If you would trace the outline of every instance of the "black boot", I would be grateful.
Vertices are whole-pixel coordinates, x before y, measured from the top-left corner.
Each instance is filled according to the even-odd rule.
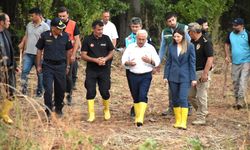
[[[132,106],[130,112],[130,117],[135,117],[135,113],[134,106]]]

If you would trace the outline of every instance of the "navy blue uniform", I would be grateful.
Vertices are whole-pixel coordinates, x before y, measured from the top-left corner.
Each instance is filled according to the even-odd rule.
[[[36,45],[37,48],[44,51],[43,55],[44,61],[42,65],[43,79],[44,83],[43,81],[45,91],[44,96],[45,105],[50,109],[52,110],[53,104],[52,105],[53,82],[54,84],[54,98],[56,110],[61,110],[63,106],[63,102],[66,85],[66,68],[67,54],[67,50],[68,50],[72,49],[72,45],[69,39],[68,34],[64,32],[56,38],[52,35],[51,31],[47,31],[43,33],[42,32],[41,36]]]
[[[96,83],[98,83],[100,93],[103,99],[105,100],[109,99],[110,95],[109,90],[111,85],[110,80],[111,60],[108,60],[104,66],[100,66],[97,64],[93,62],[87,62],[86,74],[85,85],[86,90],[87,88],[87,93],[86,98],[89,99],[94,99],[96,95]],[[91,35],[87,36],[83,42],[81,51],[87,52],[87,55],[94,58],[102,57],[106,57],[110,52],[110,51],[114,50],[114,47],[111,41],[108,36],[104,35],[102,35],[102,37],[97,39],[92,33]]]

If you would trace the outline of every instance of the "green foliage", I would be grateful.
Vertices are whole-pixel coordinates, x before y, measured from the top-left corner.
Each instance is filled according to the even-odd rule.
[[[147,139],[146,140],[143,144],[142,143],[139,147],[139,150],[156,150],[157,148],[157,141],[155,139],[149,138]]]
[[[199,138],[191,138],[189,139],[188,140],[189,146],[189,150],[191,148],[193,150],[203,150],[203,147]]]

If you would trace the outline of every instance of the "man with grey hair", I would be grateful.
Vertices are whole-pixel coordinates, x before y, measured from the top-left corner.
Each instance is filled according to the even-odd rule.
[[[153,68],[159,65],[160,61],[159,57],[154,47],[151,45],[147,43],[147,37],[148,35],[146,30],[138,30],[136,34],[136,43],[133,43],[128,46],[124,53],[122,57],[122,64],[129,67],[129,72],[130,70],[128,81],[129,79],[131,95],[132,95],[134,101],[135,119],[135,124],[139,127],[143,125],[145,111],[146,111],[148,99],[147,95],[149,90],[152,78],[152,72]]]
[[[137,39],[136,36],[137,31],[141,30],[142,28],[142,22],[141,18],[137,17],[132,17],[130,21],[130,28],[132,32],[129,36],[125,38],[125,47],[128,47],[130,44],[135,43],[136,43]],[[129,72],[130,74],[129,68],[130,67],[126,66],[126,76],[127,78],[130,91],[131,91],[131,86],[129,78],[128,80],[129,76]],[[133,106],[131,107],[130,116],[133,117],[135,116],[134,108]],[[153,41],[152,43],[151,37],[150,39],[147,35],[147,42],[152,45],[154,46]]]
[[[189,24],[188,27],[189,34],[191,38],[191,42],[194,44],[196,55],[196,74],[198,81],[197,86],[190,89],[189,98],[190,101],[197,112],[196,115],[196,120],[191,123],[194,125],[204,125],[206,122],[206,116],[208,115],[207,100],[208,94],[207,96],[207,91],[209,86],[210,76],[210,70],[212,69],[213,59],[213,47],[212,42],[205,37],[202,33],[202,28],[198,23],[194,22]]]

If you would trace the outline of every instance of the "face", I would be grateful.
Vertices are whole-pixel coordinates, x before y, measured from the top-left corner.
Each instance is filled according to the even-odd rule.
[[[175,28],[177,23],[177,18],[173,16],[174,17],[169,18],[166,22],[167,26],[171,28]]]
[[[181,34],[177,33],[175,33],[173,37],[173,39],[174,39],[177,44],[178,42],[178,44],[182,42],[183,38],[183,36]]]
[[[94,36],[99,38],[102,37],[103,31],[103,26],[96,25],[94,29],[93,27],[93,30]]]
[[[56,27],[52,26],[51,29],[55,36],[56,35],[60,35],[61,34],[63,30],[59,29]]]
[[[102,19],[105,24],[110,20],[110,13],[108,12],[104,12],[102,15]]]
[[[209,27],[207,22],[206,22],[202,24],[202,29],[207,32]]]
[[[10,19],[8,15],[5,15],[5,19],[6,17],[5,21],[2,21],[0,22],[1,26],[2,26],[6,29],[8,29],[10,25]]]
[[[131,24],[130,27],[133,33],[135,33],[139,30],[142,29],[142,25],[140,24]]]
[[[30,14],[30,18],[32,21],[33,22],[38,22],[41,18],[41,16],[37,14],[33,13],[34,14]]]
[[[147,40],[147,38],[146,34],[141,34],[137,35],[137,44],[139,47],[143,47]]]
[[[66,12],[62,12],[58,13],[58,16],[64,23],[68,21],[69,16],[68,12],[64,11]]]
[[[242,25],[233,25],[233,30],[235,34],[236,32],[236,34],[243,30],[244,26]]]
[[[191,31],[188,32],[191,39],[195,39],[195,32]]]

